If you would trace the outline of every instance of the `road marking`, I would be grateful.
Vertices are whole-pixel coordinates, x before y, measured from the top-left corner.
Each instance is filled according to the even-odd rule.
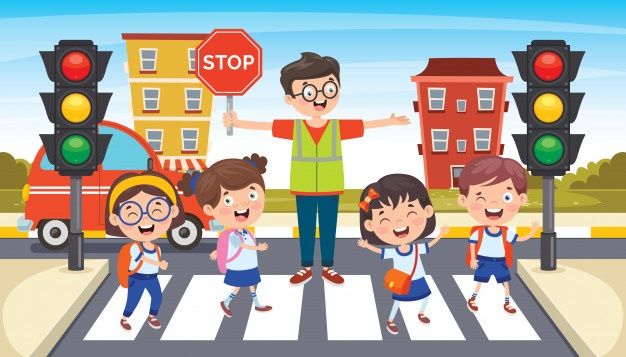
[[[254,310],[254,305],[252,305],[243,340],[298,340],[301,314],[304,285],[294,286],[289,283],[290,275],[263,275],[262,280],[258,287],[257,293],[261,304],[271,305],[274,308],[268,312],[259,312]],[[249,293],[249,289],[245,289],[245,293]]]
[[[191,280],[184,293],[160,340],[199,340],[203,341],[214,340],[217,334],[223,319],[224,315],[219,303],[231,293],[233,288],[224,284],[224,279],[223,275],[194,275]],[[243,289],[239,294],[245,293]]]
[[[466,340],[441,294],[432,277],[428,275],[426,279],[432,293],[430,296],[429,303],[424,314],[429,317],[432,322],[428,325],[422,324],[418,319],[418,315],[423,301],[400,302],[400,310],[409,335],[411,340]]]
[[[504,297],[504,291],[501,284],[496,284],[493,277],[489,283],[483,283],[479,294],[476,301],[479,308],[478,312],[474,313],[485,334],[489,340],[540,340],[540,338],[528,321],[519,307],[515,303],[512,297],[510,301],[517,310],[517,314],[511,315],[507,314],[503,309]],[[456,283],[466,299],[470,297],[475,287],[475,283],[472,275],[453,275]]]
[[[146,325],[146,321],[149,311],[150,298],[148,292],[144,291],[139,303],[131,317],[128,320],[132,327],[132,331],[126,331],[121,328],[120,321],[126,302],[127,292],[127,288],[118,287],[114,294],[102,311],[84,338],[84,340],[134,340],[142,328]],[[171,278],[171,275],[159,275],[158,278],[163,292]]]
[[[340,287],[324,281],[327,328],[328,340],[382,340],[376,304],[371,280],[369,275],[344,275],[345,283]]]
[[[257,227],[256,233],[255,235],[257,239],[272,238],[292,238],[292,228],[286,226],[282,227],[270,226],[265,227]]]

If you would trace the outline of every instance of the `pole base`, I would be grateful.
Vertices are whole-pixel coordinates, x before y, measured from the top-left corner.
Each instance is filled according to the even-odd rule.
[[[557,236],[555,232],[549,233],[541,232],[541,251],[540,256],[541,266],[541,270],[546,271],[552,271],[556,270],[557,266],[556,257],[556,240]]]
[[[71,271],[80,271],[84,270],[84,254],[83,250],[84,234],[83,232],[78,233],[74,233],[70,232],[68,238],[68,269]]]

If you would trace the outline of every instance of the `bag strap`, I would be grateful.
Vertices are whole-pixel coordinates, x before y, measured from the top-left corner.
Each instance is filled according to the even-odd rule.
[[[415,255],[413,268],[411,274],[410,273],[411,279],[412,279],[415,273],[417,266],[419,253],[418,250],[418,246],[416,243],[414,246],[415,249],[414,250]]]
[[[236,252],[234,253],[232,257],[226,259],[226,263],[228,263],[234,260],[240,255],[243,250],[244,249],[240,246]],[[239,238],[242,244],[244,241],[243,235],[240,232],[235,229],[233,231]]]
[[[143,261],[140,259],[136,267],[128,273],[128,275],[132,275],[138,272],[143,264]],[[135,242],[135,245],[137,245],[140,252],[139,257],[141,257],[143,254],[143,248],[141,243],[139,242]],[[132,260],[132,255],[131,258]]]

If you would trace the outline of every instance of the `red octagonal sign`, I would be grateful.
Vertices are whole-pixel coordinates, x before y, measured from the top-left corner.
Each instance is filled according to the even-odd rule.
[[[257,82],[262,75],[262,48],[242,29],[215,29],[196,49],[196,76],[216,95],[242,95]]]

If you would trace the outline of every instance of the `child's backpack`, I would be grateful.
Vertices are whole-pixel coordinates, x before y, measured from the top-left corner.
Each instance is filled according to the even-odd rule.
[[[498,227],[501,231],[502,237],[505,253],[505,259],[507,267],[511,268],[513,261],[513,251],[512,244],[507,241],[507,227]],[[477,242],[475,248],[475,254],[477,255],[481,245],[485,229],[488,227],[484,226],[475,226],[472,227],[470,236],[476,232],[478,232],[478,237]],[[471,258],[471,249],[468,245],[466,256],[466,265],[470,266]]]
[[[220,235],[218,239],[217,246],[217,260],[218,268],[221,273],[226,273],[226,264],[236,259],[241,253],[243,249],[242,247],[239,247],[232,257],[228,258],[228,247],[230,235],[234,232],[239,238],[242,243],[244,242],[243,236],[240,232],[235,229],[228,229],[223,231]],[[250,236],[256,245],[255,237],[248,231],[246,231]]]
[[[143,264],[143,260],[139,260],[138,265],[131,271],[128,270],[130,265],[131,259],[132,257],[130,251],[133,245],[137,245],[140,251],[140,255],[144,254],[143,253],[143,245],[139,242],[133,242],[124,244],[118,254],[117,265],[117,269],[118,279],[121,287],[126,288],[128,287],[128,279],[130,275],[137,273]],[[160,250],[157,245],[153,243],[155,247],[156,252],[158,261],[160,261]]]

